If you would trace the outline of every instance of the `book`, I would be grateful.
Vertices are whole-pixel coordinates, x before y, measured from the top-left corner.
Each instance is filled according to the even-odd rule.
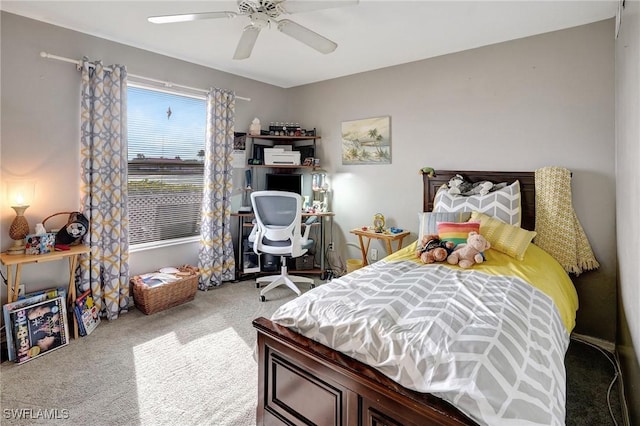
[[[74,314],[76,318],[76,321],[78,325],[78,335],[81,336],[86,336],[86,333],[87,334],[81,319],[82,317],[82,310],[77,304],[73,306]]]
[[[64,297],[55,297],[35,304],[12,310],[10,316],[13,326],[16,355],[15,362],[20,364],[29,361],[68,344],[69,336],[66,306]]]
[[[77,320],[79,328],[79,334],[82,336],[88,335],[97,327],[101,320],[100,319],[98,310],[94,303],[91,293],[91,290],[87,290],[76,299],[75,310]]]
[[[66,295],[66,289],[62,287],[58,288],[55,288],[32,292],[20,297],[17,301],[8,303],[3,306],[3,323],[5,326],[5,331],[8,356],[8,360],[15,361],[16,355],[15,346],[13,336],[13,326],[10,315],[11,311],[38,303],[48,299],[52,299],[59,296],[64,298]]]

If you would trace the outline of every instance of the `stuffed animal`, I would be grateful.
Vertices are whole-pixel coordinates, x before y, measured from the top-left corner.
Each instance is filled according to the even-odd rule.
[[[448,185],[448,193],[452,195],[459,195],[471,190],[472,186],[470,182],[466,181],[464,177],[458,174],[457,173],[454,177],[449,180]]]
[[[482,181],[472,184],[471,189],[461,194],[467,196],[476,195],[485,195],[492,191],[494,187],[493,183],[489,181]]]
[[[433,168],[429,167],[424,167],[419,170],[419,174],[426,174],[430,177],[434,177],[435,175],[435,171]]]
[[[473,183],[470,189],[461,194],[465,196],[480,195],[485,195],[489,193],[503,188],[507,186],[506,182],[495,184],[489,181],[478,181],[480,182]]]
[[[468,268],[477,263],[481,263],[484,261],[483,252],[491,247],[489,242],[481,235],[473,230],[468,236],[467,241],[468,242],[457,245],[455,249],[447,258],[447,262],[450,264],[457,264],[463,268]]]
[[[437,234],[429,234],[428,235],[424,235],[416,252],[416,256],[420,258],[423,263],[429,263],[442,262],[446,260],[449,254],[451,254],[455,245],[453,242],[441,240]]]

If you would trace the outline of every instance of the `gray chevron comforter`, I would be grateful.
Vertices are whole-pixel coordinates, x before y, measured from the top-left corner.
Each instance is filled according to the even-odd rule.
[[[464,270],[441,264],[424,265],[408,260],[391,262],[383,260],[316,288],[285,304],[274,313],[272,320],[373,367],[405,387],[421,392],[430,393],[447,400],[480,424],[495,425],[563,425],[565,421],[565,378],[564,357],[569,341],[569,335],[551,298],[521,278],[491,275],[477,270]]]

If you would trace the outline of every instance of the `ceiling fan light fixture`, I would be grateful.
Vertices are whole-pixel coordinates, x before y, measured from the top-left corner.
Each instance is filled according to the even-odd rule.
[[[270,18],[269,16],[264,13],[260,12],[255,12],[250,15],[250,18],[252,26],[261,29],[265,27],[269,24]]]
[[[336,50],[338,44],[311,30],[288,19],[284,19],[277,22],[277,29],[281,32],[324,54],[328,54]]]

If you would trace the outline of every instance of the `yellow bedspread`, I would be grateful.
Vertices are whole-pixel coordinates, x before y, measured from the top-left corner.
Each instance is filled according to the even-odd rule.
[[[568,333],[572,331],[575,326],[575,315],[578,308],[578,296],[572,281],[559,263],[551,255],[531,242],[525,254],[523,262],[496,250],[490,249],[485,252],[486,261],[480,264],[473,265],[473,269],[492,275],[499,275],[516,276],[526,281],[552,298],[556,306]],[[415,255],[417,240],[408,246],[384,258],[387,261],[410,260],[421,262]],[[460,268],[456,265],[449,265],[445,262],[443,263],[453,268]]]

